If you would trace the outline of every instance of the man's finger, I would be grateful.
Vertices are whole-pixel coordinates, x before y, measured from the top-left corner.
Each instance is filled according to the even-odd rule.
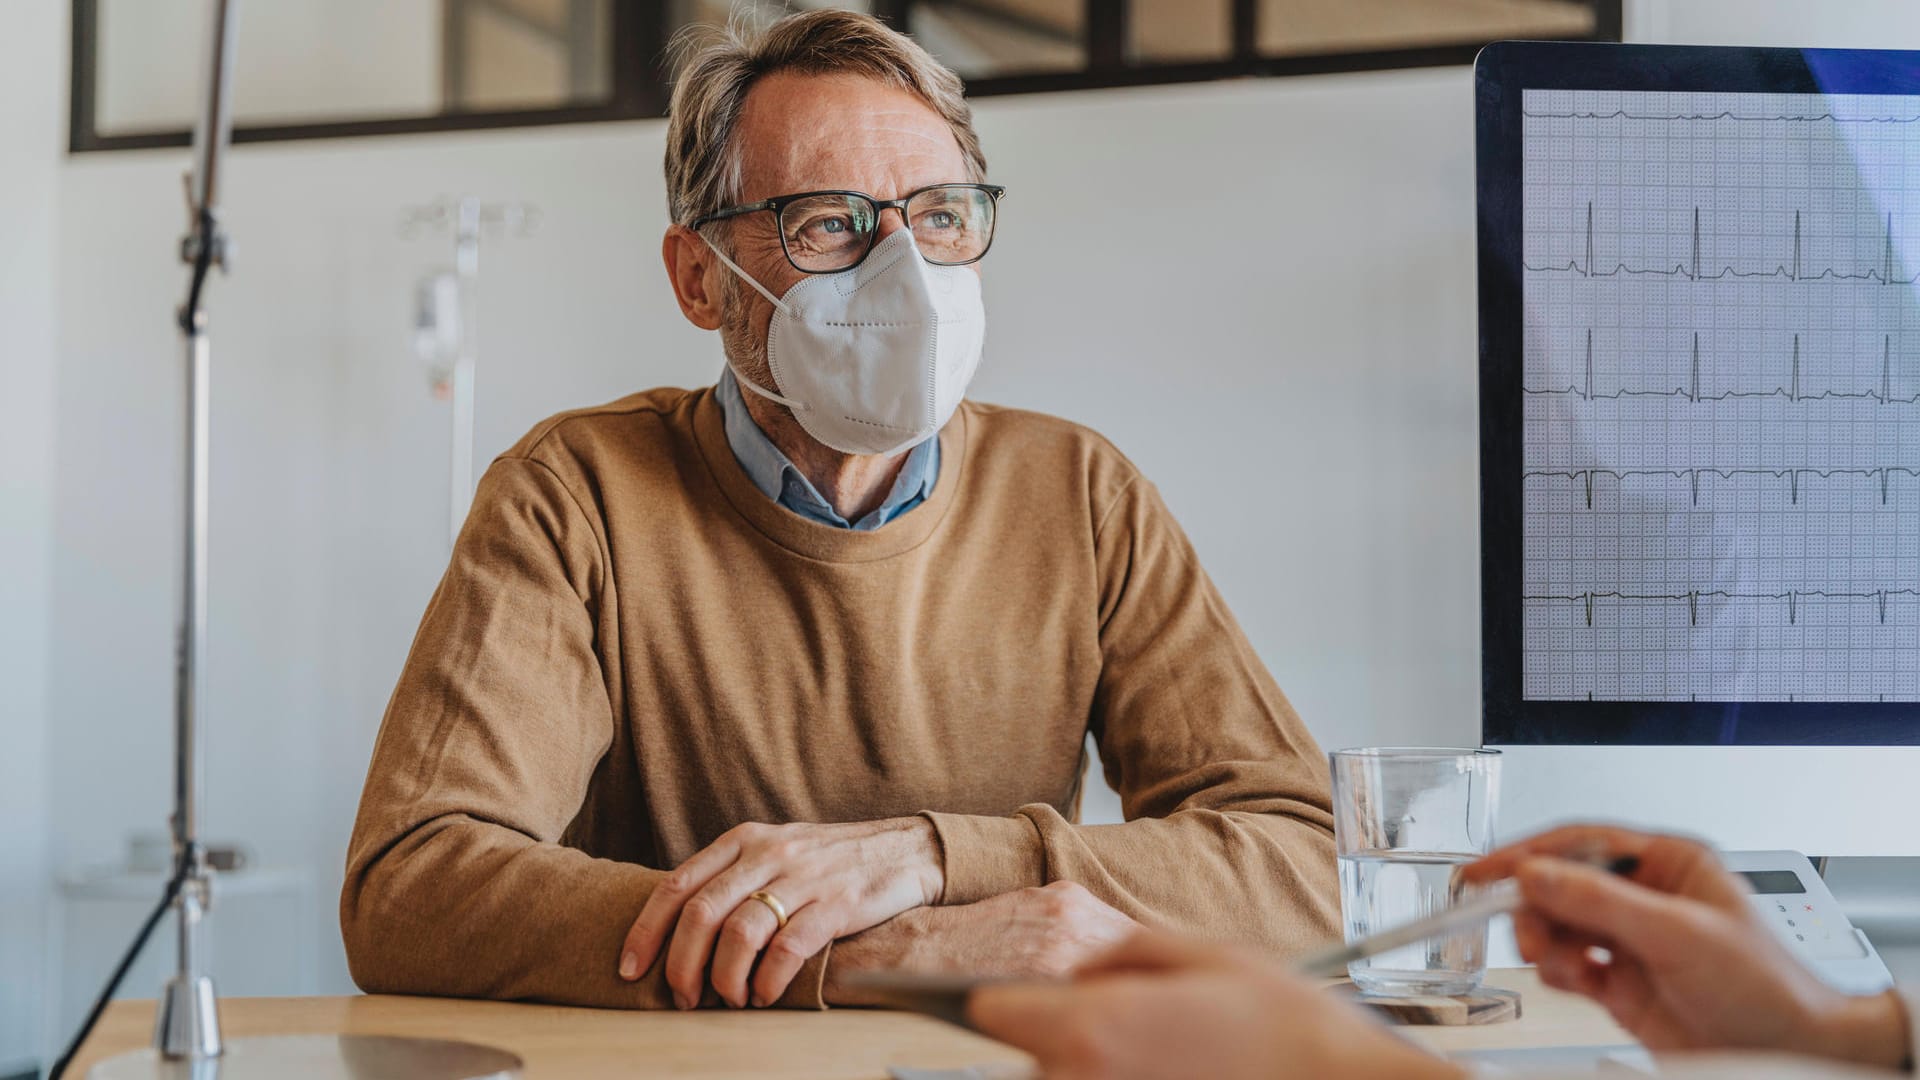
[[[793,913],[786,927],[774,934],[760,955],[759,966],[753,975],[751,1003],[756,1007],[765,1007],[780,999],[805,962],[825,948],[838,936],[839,922],[821,903],[809,903]]]
[[[735,1008],[745,1007],[748,999],[748,981],[764,948],[779,930],[778,921],[770,908],[759,902],[751,900],[735,908],[720,929],[711,967],[710,983],[721,998]]]
[[[744,903],[766,906],[747,898],[755,891],[766,887],[771,874],[768,868],[736,862],[715,876],[682,904],[667,947],[666,976],[681,1009],[691,1008],[698,1002],[706,982],[707,971],[722,924]],[[779,897],[785,904],[789,898]]]
[[[739,854],[738,843],[723,836],[712,845],[698,852],[665,877],[653,890],[627,933],[618,962],[619,976],[629,981],[637,978],[655,963],[659,949],[672,929],[684,904],[716,875],[733,863]]]

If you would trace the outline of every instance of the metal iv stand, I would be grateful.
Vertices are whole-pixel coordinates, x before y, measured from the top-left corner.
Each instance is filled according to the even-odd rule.
[[[105,1059],[88,1074],[101,1080],[162,1077],[172,1080],[289,1080],[404,1076],[435,1080],[518,1078],[522,1063],[516,1055],[494,1048],[458,1041],[346,1034],[262,1037],[223,1041],[205,938],[214,871],[200,833],[204,740],[197,724],[206,700],[204,670],[207,636],[208,503],[210,449],[210,343],[207,313],[200,304],[206,279],[215,265],[225,271],[229,245],[216,213],[222,156],[231,136],[230,89],[236,38],[238,0],[211,0],[207,79],[195,125],[193,170],[187,179],[190,220],[180,255],[192,267],[188,294],[177,315],[187,363],[187,441],[182,610],[177,643],[174,808],[171,819],[175,866],[168,888],[178,925],[178,970],[166,983],[157,1008],[152,1048]],[[133,958],[130,954],[114,977],[115,984]]]
[[[435,397],[451,402],[449,544],[456,542],[471,506],[474,482],[474,428],[478,342],[478,301],[481,248],[485,234],[510,230],[523,237],[531,234],[539,215],[538,207],[522,202],[484,203],[476,197],[463,195],[405,209],[399,235],[407,240],[426,230],[451,231],[454,242],[454,270],[432,273],[420,281],[416,298],[416,350],[429,365],[429,381]]]
[[[206,82],[194,134],[192,171],[188,179],[189,227],[179,250],[191,269],[188,294],[178,313],[187,369],[187,451],[181,620],[177,641],[174,810],[171,819],[177,888],[173,899],[178,931],[178,970],[165,986],[156,1014],[154,1047],[164,1059],[194,1061],[219,1058],[223,1051],[215,990],[207,969],[204,920],[211,899],[212,873],[200,832],[204,751],[196,721],[206,699],[204,669],[207,634],[210,337],[201,294],[212,266],[226,270],[227,242],[216,214],[221,165],[231,128],[230,88],[237,31],[236,0],[213,0]]]

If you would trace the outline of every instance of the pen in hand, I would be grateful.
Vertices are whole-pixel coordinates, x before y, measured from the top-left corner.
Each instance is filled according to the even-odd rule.
[[[1465,930],[1517,909],[1521,904],[1520,891],[1510,883],[1502,883],[1480,895],[1427,917],[1384,930],[1347,943],[1336,943],[1310,952],[1296,959],[1292,966],[1297,974],[1318,977],[1343,977],[1351,963],[1415,943]],[[1600,867],[1618,876],[1630,876],[1640,865],[1635,855],[1610,859],[1593,858],[1574,860]]]

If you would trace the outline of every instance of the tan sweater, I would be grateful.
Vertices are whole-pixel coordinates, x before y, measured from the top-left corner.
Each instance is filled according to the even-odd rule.
[[[547,420],[491,465],[422,623],[378,735],[350,847],[340,913],[351,971],[363,989],[630,1007],[670,1007],[660,963],[635,984],[616,978],[620,941],[663,873],[739,822],[849,822],[926,813],[942,841],[948,905],[1068,878],[1148,925],[1294,950],[1334,933],[1337,905],[1327,772],[1321,753],[1242,634],[1152,485],[1098,434],[1044,415],[967,403],[942,433],[941,474],[927,502],[876,532],[852,532],[808,522],[763,496],[733,459],[712,390],[661,389]],[[1121,825],[1074,825],[1088,730],[1130,821]],[[818,1007],[828,956],[823,951],[795,981],[783,1004]]]

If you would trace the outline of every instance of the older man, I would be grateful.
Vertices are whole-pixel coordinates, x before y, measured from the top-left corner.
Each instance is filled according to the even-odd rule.
[[[1336,908],[1326,773],[1310,737],[1250,647],[1151,484],[1096,433],[1041,415],[961,402],[984,338],[977,268],[992,239],[998,204],[957,78],[906,38],[867,16],[821,11],[792,16],[747,39],[730,37],[685,56],[668,123],[666,270],[686,318],[720,334],[729,369],[710,390],[657,390],[546,420],[491,465],[408,660],[377,740],[350,852],[341,917],[353,974],[364,988],[636,1007],[859,1002],[848,973],[897,966],[1026,974],[1062,971],[1142,923],[1287,949],[1332,933]],[[1075,825],[1088,731],[1130,820],[1119,826]]]

